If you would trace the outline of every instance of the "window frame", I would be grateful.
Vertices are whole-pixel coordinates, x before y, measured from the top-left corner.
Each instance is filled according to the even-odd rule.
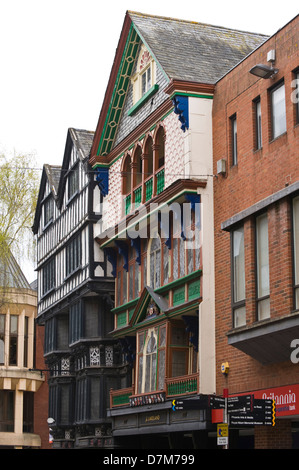
[[[271,314],[270,309],[270,275],[269,252],[269,235],[268,216],[268,212],[264,212],[256,216],[255,227],[255,256],[256,264],[255,262],[256,278],[256,311],[257,321],[267,320],[270,319]],[[267,224],[267,237],[266,241],[267,245],[267,250],[261,250],[264,254],[266,251],[267,261],[267,273],[268,293],[260,295],[259,291],[264,287],[260,283],[261,276],[259,275],[263,267],[260,263],[259,252],[259,240],[262,233],[258,233],[259,227],[258,223],[262,218],[266,218]],[[263,304],[268,303],[268,313],[265,315],[260,313]]]
[[[77,162],[71,169],[70,167],[67,178],[68,182],[68,186],[67,190],[68,190],[67,194],[68,198],[68,202],[72,200],[78,193],[79,192],[80,184],[79,179],[80,181],[79,174],[79,163]]]
[[[262,122],[261,103],[261,99],[259,95],[253,102],[254,110],[254,147],[255,151],[261,150],[263,146],[262,145]]]
[[[56,262],[55,258],[51,258],[44,266],[42,272],[42,297],[43,297],[55,290],[56,286]]]
[[[245,237],[244,223],[234,229],[231,233],[231,271],[232,273],[231,278],[232,312],[232,316],[233,328],[241,327],[246,325],[246,290],[245,271],[245,248],[244,235]],[[244,280],[244,287],[243,285],[244,293],[244,298],[240,299],[236,299],[236,277],[235,262],[235,258],[234,254],[235,252],[234,235],[237,231],[240,232],[241,228],[243,233],[243,264]],[[237,310],[240,313],[241,310],[243,310],[245,315],[245,319],[244,317],[242,324],[237,324],[236,317]]]
[[[298,68],[293,71],[293,81],[297,82],[296,83],[293,91],[291,96],[293,97],[294,96],[295,97],[293,102],[294,108],[294,122],[295,126],[298,125],[299,125],[299,68]]]
[[[232,162],[231,166],[235,166],[238,165],[238,161],[237,140],[237,115],[236,113],[230,117],[230,133],[231,161]]]
[[[299,248],[299,195],[296,195],[292,200],[292,254],[293,276],[293,304],[294,310],[299,310],[299,249],[297,254],[296,246]],[[296,208],[298,212],[295,219],[295,201],[297,205],[298,204]],[[295,229],[298,227],[298,230]]]
[[[82,244],[81,231],[71,239],[66,246],[65,253],[65,260],[66,280],[70,277],[75,273],[82,268]]]
[[[285,89],[285,85],[284,80],[282,80],[272,88],[270,90],[270,99],[271,121],[271,139],[272,141],[278,138],[287,132],[286,113],[286,102]],[[284,107],[283,105],[284,112],[284,125],[282,131],[277,132],[275,128],[275,116],[274,97],[275,93],[277,93],[282,87],[284,90]],[[277,112],[276,114],[276,120],[277,118]]]

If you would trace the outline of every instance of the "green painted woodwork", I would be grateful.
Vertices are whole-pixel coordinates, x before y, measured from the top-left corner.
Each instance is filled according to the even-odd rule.
[[[173,291],[173,306],[176,306],[181,304],[185,302],[185,285],[183,285],[183,286]]]
[[[180,380],[178,381],[174,379],[173,383],[169,382],[167,385],[167,395],[179,395],[187,393],[193,393],[197,392],[197,378],[185,378],[187,379]]]
[[[188,289],[188,300],[192,300],[196,298],[200,297],[200,281],[199,279],[189,284]]]
[[[139,187],[138,188],[134,190],[135,198],[135,208],[139,207],[140,203],[141,205],[142,192],[142,188],[141,186]]]
[[[150,178],[149,180],[145,182],[146,190],[146,201],[147,201],[152,198],[153,190],[153,178]]]
[[[159,85],[158,84],[154,84],[135,104],[136,105],[132,106],[128,112],[128,116],[131,116],[135,114],[138,110],[141,107],[158,91],[159,87]]]
[[[164,187],[164,168],[156,174],[157,182],[157,195],[161,193],[163,191]]]
[[[131,393],[126,393],[122,395],[113,396],[112,399],[112,406],[116,406],[129,404],[129,398],[131,395]]]
[[[127,323],[127,311],[126,311],[119,313],[117,316],[117,328],[120,328],[126,325]]]
[[[97,153],[97,155],[106,155],[111,151],[114,140],[121,115],[124,102],[129,85],[132,72],[137,55],[140,42],[140,38],[134,28],[131,26],[120,65],[106,118]]]
[[[131,195],[130,193],[127,197],[126,195],[125,202],[125,213],[126,215],[129,214],[129,213],[131,209]]]

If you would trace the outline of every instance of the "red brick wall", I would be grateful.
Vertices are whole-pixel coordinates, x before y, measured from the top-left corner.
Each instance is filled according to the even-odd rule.
[[[255,428],[255,449],[291,449],[292,447],[291,420],[281,420],[277,422],[276,427],[267,426],[266,428],[257,426]]]
[[[289,362],[265,366],[235,348],[228,345],[227,332],[232,329],[231,284],[230,235],[221,229],[221,223],[236,214],[272,194],[299,180],[299,127],[295,121],[294,105],[291,101],[293,70],[299,66],[298,48],[299,24],[297,17],[235,68],[216,85],[213,106],[213,132],[214,174],[217,174],[217,161],[223,158],[227,159],[227,175],[214,178],[215,210],[216,327],[216,379],[217,393],[222,393],[223,388],[228,388],[230,393],[254,390],[299,382],[299,367]],[[268,207],[269,253],[271,301],[271,318],[289,314],[292,310],[292,270],[290,205],[286,198]],[[255,264],[255,224],[254,217],[250,217],[245,220],[244,230],[245,248],[246,299],[247,325],[256,321]],[[285,82],[286,98],[287,132],[272,142],[270,135],[270,102],[269,89],[283,78]],[[267,63],[267,52],[272,49],[276,50],[276,66],[280,70],[275,78],[266,80],[254,76],[248,72],[257,63]],[[261,99],[263,148],[257,151],[254,150],[253,100],[259,95]],[[236,113],[237,117],[238,147],[238,165],[232,168],[229,154],[230,148],[229,117]],[[227,378],[221,374],[220,365],[227,360],[231,366]]]

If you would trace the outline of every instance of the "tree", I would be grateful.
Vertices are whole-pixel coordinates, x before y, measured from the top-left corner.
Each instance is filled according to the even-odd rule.
[[[35,168],[36,164],[34,158],[30,155],[20,155],[14,156],[9,159],[0,154],[0,257],[2,261],[2,266],[5,266],[5,261],[12,252],[18,261],[25,259],[33,261],[35,258],[35,249],[34,238],[31,229],[33,222],[39,186],[40,173]]]

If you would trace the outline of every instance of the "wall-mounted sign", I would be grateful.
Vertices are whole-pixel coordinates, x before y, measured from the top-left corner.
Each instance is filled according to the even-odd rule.
[[[133,407],[146,405],[162,403],[165,402],[165,394],[164,392],[161,392],[157,393],[151,393],[146,395],[142,395],[130,397],[130,406]]]

